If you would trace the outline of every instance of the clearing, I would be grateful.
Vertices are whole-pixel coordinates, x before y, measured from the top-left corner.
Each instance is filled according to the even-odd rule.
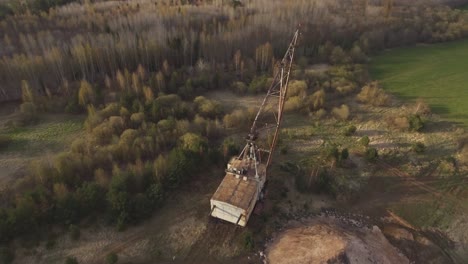
[[[463,124],[468,126],[468,104],[465,103],[468,98],[468,49],[468,40],[430,45],[418,45],[414,47],[408,47],[395,49],[384,52],[377,56],[373,57],[370,66],[371,75],[375,79],[379,80],[385,89],[401,98],[412,100],[421,98],[428,102],[435,113],[441,115],[451,121]]]
[[[0,150],[0,183],[4,183],[12,181],[23,176],[25,170],[30,161],[55,153],[66,150],[71,142],[77,137],[83,133],[83,117],[70,115],[44,115],[37,124],[16,128],[9,128],[5,127],[5,123],[14,118],[14,113],[0,112],[3,114],[0,118],[0,135],[4,135],[10,138],[11,142],[5,147]]]

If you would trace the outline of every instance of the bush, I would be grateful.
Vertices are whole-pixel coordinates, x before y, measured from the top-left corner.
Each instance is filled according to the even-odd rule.
[[[386,94],[384,90],[380,88],[379,87],[377,82],[372,82],[367,85],[363,87],[361,91],[357,96],[358,101],[362,102],[363,103],[375,106],[385,106],[389,104],[390,102],[390,96]]]
[[[146,195],[150,202],[151,202],[151,206],[154,208],[161,206],[162,203],[164,199],[164,193],[161,184],[152,184],[148,189],[146,192]]]
[[[323,110],[322,107],[324,106],[326,97],[325,91],[322,89],[317,91],[310,96],[308,98],[309,111],[319,110]]]
[[[247,86],[244,82],[238,81],[236,82],[235,82],[231,85],[231,89],[237,94],[245,94],[247,91]]]
[[[431,109],[429,105],[422,99],[418,98],[420,99],[417,99],[414,107],[415,109],[414,113],[415,113],[422,116],[430,116],[431,114]]]
[[[130,116],[130,119],[134,127],[139,127],[145,120],[145,114],[141,112],[137,113],[135,113]]]
[[[414,132],[418,132],[422,130],[424,127],[424,122],[419,115],[415,114],[417,115],[413,115],[409,116],[408,120],[409,122],[409,130]]]
[[[350,115],[350,111],[348,106],[346,105],[341,105],[341,107],[339,108],[336,107],[332,109],[332,113],[335,117],[336,118],[342,120],[346,120],[348,119]]]
[[[389,127],[402,131],[406,131],[409,130],[410,126],[409,120],[408,118],[403,116],[401,117],[395,117],[391,116],[386,118],[386,121]]]
[[[228,128],[238,128],[242,127],[247,123],[246,116],[248,115],[247,111],[238,109],[236,111],[235,109],[232,113],[224,115],[223,121],[224,125]]]
[[[307,95],[307,84],[305,81],[301,80],[294,80],[290,82],[288,88],[287,98],[298,96],[298,97],[303,98]]]
[[[107,264],[114,264],[118,262],[118,255],[116,253],[112,252],[113,253],[110,253],[106,256],[106,260]]]
[[[376,161],[378,157],[378,153],[377,149],[373,148],[370,148],[366,150],[365,157],[367,161],[372,162]]]
[[[292,112],[300,110],[303,106],[303,99],[302,99],[298,96],[292,96],[285,102],[284,109],[285,112]]]
[[[425,151],[426,147],[424,143],[420,142],[417,142],[411,145],[413,146],[411,147],[412,151],[413,151],[417,153],[423,153]]]
[[[267,88],[267,77],[264,75],[260,76],[258,76],[253,79],[249,85],[248,90],[249,94],[255,94],[264,92]]]
[[[345,129],[344,135],[346,136],[350,136],[354,134],[356,132],[357,128],[353,125],[350,126]]]
[[[351,60],[340,46],[336,46],[332,51],[331,55],[330,56],[330,62],[333,64],[345,64],[349,62]]]
[[[369,137],[367,136],[368,135],[364,136],[359,140],[360,144],[364,146],[365,147],[367,147],[369,145],[370,141]]]
[[[210,100],[202,96],[199,96],[194,99],[194,103],[195,103],[197,107],[197,111],[202,117],[209,118],[214,118],[221,115],[223,111],[222,106],[220,103],[214,100]]]

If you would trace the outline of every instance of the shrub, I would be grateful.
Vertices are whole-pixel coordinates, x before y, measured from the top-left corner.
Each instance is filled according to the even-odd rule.
[[[112,116],[110,117],[109,118],[109,125],[112,127],[114,134],[121,134],[121,133],[124,128],[125,123],[123,118],[119,116]]]
[[[352,125],[348,127],[345,130],[344,134],[345,136],[349,136],[353,135],[356,131],[357,130],[356,126]]]
[[[101,168],[99,168],[94,171],[94,180],[97,184],[103,188],[107,189],[109,185],[110,181],[110,178],[108,174]]]
[[[332,109],[332,113],[335,117],[336,118],[342,120],[346,120],[348,119],[350,115],[350,111],[348,106],[346,105],[341,105],[341,107],[339,108],[336,107]]]
[[[361,91],[357,96],[358,101],[375,106],[385,106],[389,104],[390,102],[390,95],[386,94],[384,90],[380,88],[377,82],[372,82],[363,87]]]
[[[243,82],[239,81],[232,83],[231,89],[235,92],[233,93],[240,94],[245,94],[247,91],[247,85]]]
[[[146,194],[148,198],[151,203],[153,208],[158,207],[161,205],[164,199],[164,195],[163,190],[161,184],[152,184],[148,189],[146,192]]]
[[[132,147],[133,143],[138,136],[138,131],[133,129],[126,129],[121,135],[120,137],[119,144],[130,147],[131,145]]]
[[[308,97],[309,110],[311,111],[316,110],[321,110],[325,103],[325,97],[326,95],[324,90],[322,89],[315,92],[315,93]]]
[[[466,145],[461,148],[459,153],[460,157],[460,161],[464,164],[468,164],[468,145]]]
[[[287,98],[298,96],[298,97],[303,98],[306,96],[307,92],[307,84],[305,81],[301,80],[294,80],[290,82],[288,88]]]
[[[238,109],[236,111],[235,109],[232,113],[224,115],[223,121],[224,125],[228,128],[239,128],[244,126],[247,122],[246,116],[248,115],[247,111]]]
[[[103,118],[108,118],[112,116],[118,116],[120,112],[120,107],[118,103],[109,103],[111,104],[107,104],[105,108],[104,108],[100,111]]]
[[[413,115],[409,116],[408,121],[409,119],[409,130],[414,132],[418,132],[422,130],[424,127],[424,122],[418,114]]]
[[[95,98],[96,96],[92,87],[90,83],[85,80],[82,80],[80,86],[78,96],[79,101],[78,99],[80,105],[84,106],[88,104],[92,104],[95,102]]]
[[[79,200],[81,212],[87,215],[91,213],[100,209],[103,207],[104,195],[103,188],[95,182],[89,181],[91,182],[86,182],[81,185],[76,191],[76,195],[78,200]],[[70,230],[72,233],[77,231],[75,229],[79,231],[78,227],[74,226],[70,226]],[[79,238],[79,233],[78,236]]]
[[[202,116],[206,118],[214,118],[222,114],[223,110],[222,111],[222,106],[219,102],[212,100],[207,99],[203,96],[199,96],[194,99],[194,103],[196,104],[198,113]]]
[[[350,60],[350,59],[343,50],[340,46],[336,46],[332,51],[331,55],[330,56],[330,62],[334,64],[345,64],[349,62]]]
[[[409,130],[410,126],[409,119],[406,117],[395,117],[391,116],[386,118],[386,121],[390,128],[391,127],[397,129],[401,131],[405,131]]]
[[[110,253],[106,256],[106,260],[107,264],[114,264],[118,262],[118,255],[116,253],[112,252],[113,253]]]
[[[266,90],[268,78],[264,75],[261,76],[258,76],[253,79],[249,85],[248,90],[249,93],[251,94],[255,94],[264,92]]]
[[[365,147],[367,147],[369,145],[370,141],[369,137],[367,136],[368,135],[364,136],[359,140],[360,144],[364,146]]]
[[[318,118],[320,119],[324,118],[327,113],[326,110],[324,110],[323,108],[318,110],[313,114]]]
[[[417,153],[423,153],[425,151],[426,147],[424,143],[420,142],[415,142],[417,143],[412,144],[411,148],[412,150],[413,151]]]
[[[141,112],[137,113],[135,113],[130,116],[130,119],[132,123],[135,127],[139,127],[145,120],[145,114]]]
[[[378,157],[378,153],[377,149],[373,148],[370,148],[366,150],[365,157],[367,161],[372,162],[376,161]]]
[[[291,112],[296,111],[301,109],[303,105],[302,104],[303,100],[298,96],[295,96],[291,97],[285,102],[284,109],[285,112]]]
[[[425,116],[429,116],[431,113],[431,109],[429,105],[422,99],[418,98],[420,99],[417,99],[414,107],[415,109],[414,113],[418,115]]]
[[[110,124],[108,122],[104,122],[92,129],[92,137],[94,145],[106,145],[110,143],[112,139],[112,136],[114,131]]]
[[[185,133],[184,135],[180,137],[180,145],[182,149],[190,151],[196,153],[202,153],[206,151],[207,147],[207,140],[204,138],[196,134],[192,133]]]

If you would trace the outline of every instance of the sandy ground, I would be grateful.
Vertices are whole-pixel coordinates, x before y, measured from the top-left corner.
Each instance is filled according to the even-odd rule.
[[[304,223],[296,223],[278,235],[267,248],[267,257],[268,263],[275,264],[322,263],[354,263],[358,264],[375,263],[410,263],[406,257],[390,244],[377,226],[370,227],[346,226],[339,222],[333,217],[327,217],[324,216],[309,220]]]

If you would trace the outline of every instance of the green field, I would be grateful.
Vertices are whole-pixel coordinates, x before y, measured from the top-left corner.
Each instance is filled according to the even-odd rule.
[[[430,45],[419,45],[407,48],[402,48],[386,51],[372,58],[370,70],[372,77],[380,82],[386,90],[404,99],[413,100],[418,98],[422,98],[430,104],[434,112],[451,121],[459,123],[468,126],[468,40]]]

